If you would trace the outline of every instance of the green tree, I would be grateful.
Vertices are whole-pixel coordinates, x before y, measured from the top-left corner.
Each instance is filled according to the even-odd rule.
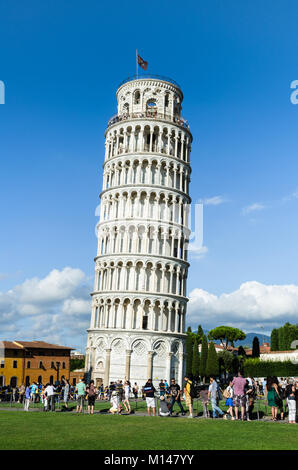
[[[193,334],[190,327],[189,327],[187,331],[186,346],[186,373],[189,377],[192,373],[192,366],[193,346]]]
[[[198,347],[198,338],[196,337],[193,345],[193,349],[192,366],[192,374],[194,378],[198,379],[200,375],[200,357]]]
[[[238,348],[238,356],[246,357],[246,353],[243,347],[243,346],[240,345]]]
[[[225,380],[226,380],[227,372],[232,374],[233,370],[233,363],[234,355],[230,351],[225,350],[221,351],[217,354],[219,364],[220,374],[223,370],[225,376]]]
[[[273,351],[277,351],[279,350],[278,339],[278,329],[273,329],[271,333],[270,350]]]
[[[278,337],[279,351],[283,351],[287,348],[285,348],[284,333],[284,328],[282,327],[278,329]]]
[[[71,371],[78,369],[83,369],[85,366],[85,359],[70,359],[70,371]]]
[[[208,354],[206,366],[206,376],[210,377],[211,376],[215,376],[219,375],[219,366],[217,354],[215,348],[214,343],[211,341],[209,345],[208,352]]]
[[[260,348],[259,341],[258,337],[255,336],[253,340],[252,349],[252,357],[255,358],[260,357]]]
[[[289,350],[290,348],[291,340],[290,342],[291,325],[288,321],[284,326],[283,328],[284,332],[284,346],[285,350]]]
[[[202,341],[204,334],[201,324],[200,326],[199,324],[197,333],[198,339],[198,343],[201,344],[202,342]]]
[[[225,350],[226,348],[227,350],[228,345],[234,346],[234,342],[239,340],[243,340],[247,337],[243,331],[236,328],[231,327],[227,326],[219,326],[209,331],[208,335],[209,339],[216,340],[220,340],[221,343]]]
[[[207,337],[204,335],[203,334],[201,351],[200,362],[200,373],[201,377],[205,380],[206,374],[206,369],[208,353],[208,344]]]
[[[290,325],[289,342],[289,349],[292,349],[292,346],[291,346],[293,342],[298,340],[298,326],[297,324],[295,325]],[[296,346],[293,348],[296,349]]]

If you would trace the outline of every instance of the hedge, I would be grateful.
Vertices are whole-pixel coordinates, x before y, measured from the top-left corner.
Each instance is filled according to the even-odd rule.
[[[262,361],[257,358],[252,359],[246,359],[244,362],[244,377],[261,377],[274,376],[281,377],[298,376],[298,364],[295,364],[290,361]]]

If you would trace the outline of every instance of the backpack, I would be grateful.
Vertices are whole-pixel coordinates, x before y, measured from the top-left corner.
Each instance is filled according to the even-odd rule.
[[[197,396],[196,390],[194,384],[192,383],[190,383],[190,397],[192,398],[196,398]]]
[[[228,386],[223,392],[223,397],[227,399],[230,398],[230,392],[228,390]]]

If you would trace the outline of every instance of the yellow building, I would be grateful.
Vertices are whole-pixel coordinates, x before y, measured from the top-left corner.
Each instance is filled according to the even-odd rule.
[[[32,384],[33,382],[42,383],[55,383],[56,380],[60,380],[62,376],[69,379],[70,371],[70,355],[72,348],[48,343],[41,341],[35,341],[31,342],[23,341],[4,341],[0,343],[0,386],[9,385],[13,387],[23,384]]]

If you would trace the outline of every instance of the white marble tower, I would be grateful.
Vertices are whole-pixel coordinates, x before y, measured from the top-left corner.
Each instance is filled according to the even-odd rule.
[[[188,268],[187,253],[189,233],[188,224],[189,206],[190,156],[192,137],[187,123],[181,116],[182,90],[173,80],[152,75],[140,78],[133,77],[123,82],[117,90],[118,114],[109,120],[105,136],[105,158],[99,222],[97,226],[98,248],[95,260],[95,281],[92,296],[92,312],[86,351],[86,369],[96,381],[102,379],[104,385],[118,379],[127,379],[141,386],[151,376],[156,386],[160,379],[175,377],[181,386],[184,372],[185,317],[187,304],[186,285]]]

